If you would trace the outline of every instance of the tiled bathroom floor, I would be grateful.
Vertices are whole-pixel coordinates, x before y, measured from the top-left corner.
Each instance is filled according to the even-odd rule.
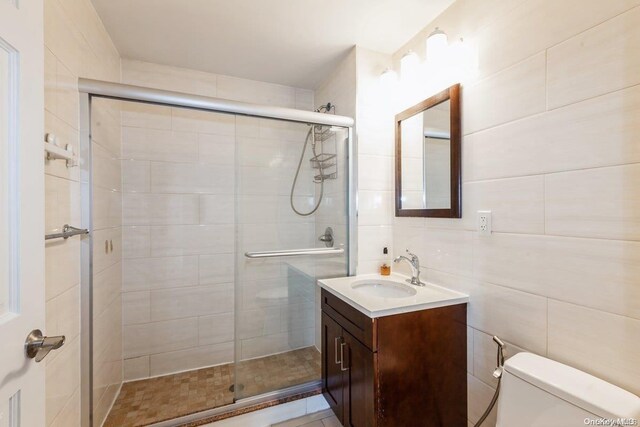
[[[228,389],[234,382],[234,364],[228,364],[191,371],[125,383],[104,425],[108,427],[124,427],[143,426],[232,403],[235,395]],[[285,388],[320,378],[321,361],[319,353],[314,346],[242,362],[236,371],[244,387],[239,396],[241,398]]]

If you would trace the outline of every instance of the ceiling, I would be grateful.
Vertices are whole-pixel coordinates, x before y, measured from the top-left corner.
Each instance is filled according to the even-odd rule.
[[[393,53],[455,0],[92,0],[116,46],[123,57],[305,88],[316,88],[354,45],[385,53]]]

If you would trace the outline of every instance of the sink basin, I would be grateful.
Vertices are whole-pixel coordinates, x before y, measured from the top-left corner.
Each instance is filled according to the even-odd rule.
[[[384,276],[377,274],[369,274],[317,280],[318,285],[322,288],[323,296],[327,291],[372,319],[392,315],[468,303],[470,298],[466,295],[432,284],[428,283],[420,287],[410,285],[406,276],[394,273],[389,276]]]
[[[383,298],[405,298],[414,296],[418,292],[413,287],[404,284],[389,280],[367,280],[355,281],[351,286],[353,290],[372,296]]]

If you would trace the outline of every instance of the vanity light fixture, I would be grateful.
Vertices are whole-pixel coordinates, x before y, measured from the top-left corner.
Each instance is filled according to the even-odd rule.
[[[389,68],[386,68],[382,73],[380,76],[380,81],[383,86],[387,88],[389,88],[393,86],[397,81],[397,73],[393,70]]]
[[[437,63],[441,62],[446,59],[447,55],[448,45],[448,38],[446,33],[437,27],[428,37],[426,41],[426,57],[429,62]]]
[[[420,60],[417,54],[411,50],[410,50],[401,58],[400,63],[401,77],[403,81],[409,81],[413,80],[417,77],[420,65]]]

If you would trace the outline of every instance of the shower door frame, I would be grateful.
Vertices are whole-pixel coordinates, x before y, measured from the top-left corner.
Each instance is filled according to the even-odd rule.
[[[81,250],[80,319],[81,423],[81,427],[93,427],[93,232],[92,214],[93,210],[93,180],[91,118],[92,98],[102,98],[229,114],[280,120],[300,123],[342,127],[348,129],[347,161],[348,165],[347,194],[348,226],[347,270],[350,277],[356,274],[357,258],[357,168],[356,159],[357,153],[353,118],[274,106],[255,104],[144,87],[80,78],[78,82],[79,97],[80,139],[81,227],[90,230],[87,238],[82,240]],[[159,426],[170,426],[206,418],[225,412],[296,394],[309,392],[319,386],[319,380],[305,384],[242,399],[231,404],[155,424]]]

